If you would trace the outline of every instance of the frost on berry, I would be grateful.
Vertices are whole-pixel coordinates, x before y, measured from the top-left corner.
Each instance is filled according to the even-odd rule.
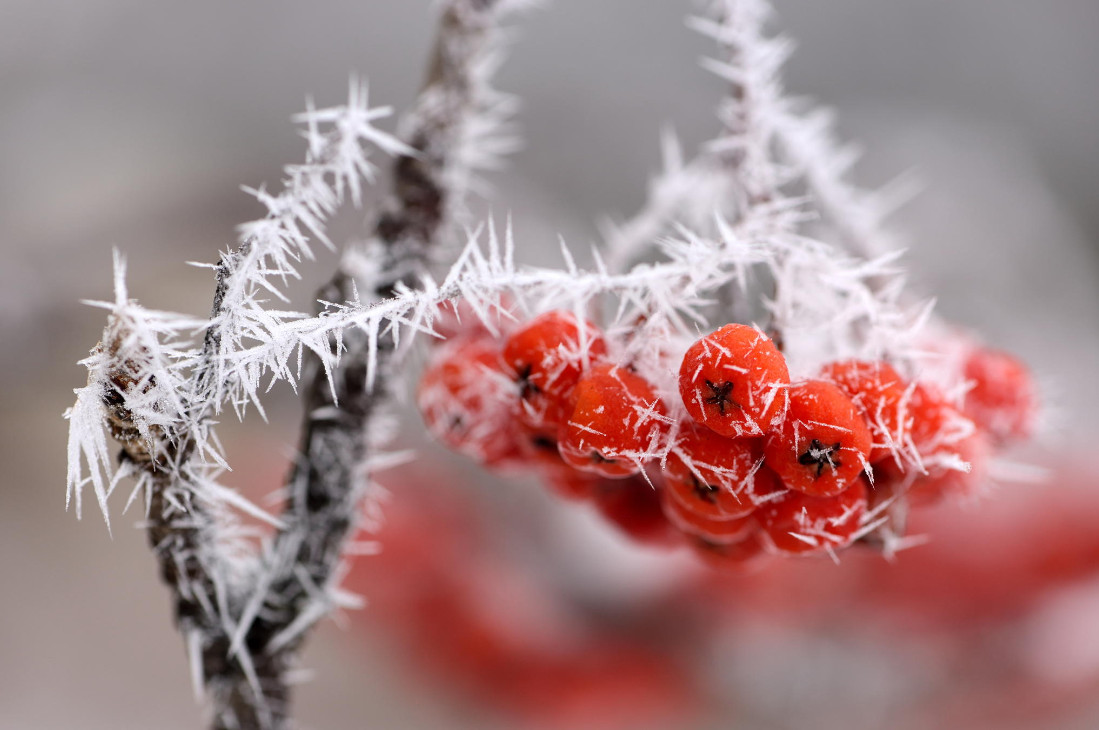
[[[834,496],[849,487],[867,467],[871,438],[862,416],[851,400],[836,386],[825,381],[811,380],[791,386],[789,390],[789,407],[783,425],[768,437],[764,451],[767,466],[777,474],[786,487],[814,497]]]
[[[935,504],[946,498],[972,499],[982,494],[987,485],[992,454],[992,444],[986,433],[976,431],[937,452],[928,456],[923,470],[912,468],[902,469],[894,462],[887,460],[875,468],[875,475],[880,478],[883,486],[903,494],[911,505],[916,507]]]
[[[1002,351],[977,347],[970,353],[964,364],[964,376],[970,386],[964,397],[963,412],[990,435],[994,441],[1000,443],[1027,438],[1033,430],[1037,405],[1036,389],[1028,369],[1018,359]]]
[[[503,350],[503,358],[518,389],[519,417],[524,423],[534,427],[559,427],[569,417],[569,396],[583,373],[606,354],[606,344],[600,331],[590,322],[580,320],[570,312],[554,310],[535,318],[513,332],[506,340]]]
[[[821,372],[819,377],[836,385],[849,397],[865,419],[873,440],[868,459],[870,463],[877,463],[896,454],[901,445],[903,425],[900,410],[905,397],[906,383],[890,364],[880,361],[846,360],[828,364]]]
[[[685,533],[715,544],[731,544],[745,539],[757,526],[754,516],[750,513],[739,517],[716,517],[706,516],[687,508],[665,491],[663,502],[664,512],[670,522]]]
[[[572,398],[573,408],[567,422],[560,431],[559,449],[563,460],[575,468],[613,478],[637,474],[645,461],[651,459],[661,448],[668,429],[669,419],[662,401],[650,383],[640,376],[626,369],[611,365],[603,365],[594,369],[576,385]]]
[[[756,438],[732,439],[721,436],[706,428],[690,424],[680,430],[667,458],[664,475],[667,496],[689,511],[708,518],[725,519],[746,516],[756,508],[759,497],[756,483],[762,461],[762,441]]]
[[[623,533],[640,544],[657,547],[669,547],[682,543],[682,536],[668,520],[662,508],[661,495],[657,488],[640,476],[634,476],[623,480],[604,480],[593,496],[593,502],[600,515]]]
[[[763,505],[758,512],[761,525],[768,540],[779,552],[796,555],[825,552],[843,547],[850,543],[858,533],[867,510],[867,489],[862,480],[858,480],[842,493],[828,497],[814,497],[795,491],[789,491],[782,498]]]
[[[910,388],[901,406],[906,428],[904,437],[908,446],[911,468],[920,473],[927,473],[935,468],[951,468],[963,471],[969,469],[959,453],[959,445],[976,432],[976,425],[948,401],[946,397],[935,385],[921,382]]]
[[[519,458],[520,445],[513,425],[514,411],[511,384],[501,368],[498,348],[492,340],[482,337],[456,342],[439,350],[421,378],[417,401],[428,430],[449,447],[487,465],[498,465]]]
[[[696,341],[684,355],[679,372],[679,390],[685,408],[694,420],[721,435],[735,437],[764,435],[783,415],[786,402],[785,389],[789,380],[789,374],[784,358],[769,338],[761,332],[746,325],[731,323]]]

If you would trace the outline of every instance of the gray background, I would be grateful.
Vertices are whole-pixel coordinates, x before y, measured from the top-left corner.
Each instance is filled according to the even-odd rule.
[[[430,3],[421,0],[311,1],[2,0],[0,10],[0,381],[2,389],[0,524],[0,728],[191,728],[197,725],[179,639],[169,626],[166,598],[130,517],[120,518],[113,542],[93,515],[80,523],[63,511],[63,411],[83,377],[75,362],[95,343],[102,316],[76,302],[109,296],[110,247],[117,246],[130,256],[132,293],[152,307],[203,313],[210,305],[207,272],[182,266],[186,260],[210,261],[233,239],[233,225],[261,213],[238,185],[277,182],[281,165],[300,159],[303,148],[288,120],[310,94],[322,105],[341,102],[351,70],[369,77],[374,101],[404,107],[417,87],[431,33]],[[926,0],[777,0],[782,27],[799,41],[787,86],[839,108],[843,136],[860,140],[868,155],[860,179],[873,184],[914,168],[926,192],[897,216],[898,227],[909,235],[916,282],[939,296],[945,312],[1029,357],[1054,391],[1071,394],[1056,411],[1061,445],[1094,435],[1097,300],[1095,266],[1099,240],[1099,43],[1099,2],[1088,0],[930,2]],[[715,128],[712,110],[721,85],[696,68],[708,45],[684,29],[685,0],[558,0],[526,18],[499,86],[522,95],[525,147],[500,182],[495,212],[514,210],[521,246],[554,248],[557,231],[577,246],[596,240],[594,221],[604,214],[626,215],[642,201],[646,178],[657,168],[657,132],[671,122],[691,147]],[[302,720],[314,727],[455,727],[454,707],[424,697],[424,690],[391,668],[392,648],[368,652],[330,625],[312,643],[305,662],[321,672],[301,693]],[[293,404],[276,396],[271,426],[258,437],[289,445],[296,418]],[[331,267],[328,258],[308,274],[315,281]]]

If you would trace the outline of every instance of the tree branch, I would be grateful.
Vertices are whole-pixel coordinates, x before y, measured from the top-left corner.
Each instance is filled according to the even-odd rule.
[[[218,667],[228,672],[233,688],[223,698],[215,728],[282,727],[288,717],[285,672],[291,665],[308,628],[327,612],[329,589],[342,557],[342,547],[354,528],[372,445],[369,431],[388,401],[386,370],[394,352],[394,340],[384,337],[374,344],[375,377],[367,378],[369,339],[361,332],[351,331],[329,340],[330,354],[340,365],[327,369],[316,355],[310,357],[308,383],[303,391],[304,417],[300,451],[287,485],[288,501],[281,529],[262,566],[259,585],[229,650],[232,656],[252,655],[255,677],[248,677],[243,665]],[[455,175],[463,128],[480,107],[481,63],[496,26],[497,2],[482,0],[452,0],[443,11],[427,81],[404,125],[409,152],[398,156],[393,167],[392,193],[377,219],[370,251],[382,260],[373,263],[380,275],[375,281],[359,282],[346,262],[317,296],[323,301],[352,301],[363,284],[372,301],[390,296],[396,287],[412,285],[425,269],[464,193],[454,181],[468,179],[468,171]]]

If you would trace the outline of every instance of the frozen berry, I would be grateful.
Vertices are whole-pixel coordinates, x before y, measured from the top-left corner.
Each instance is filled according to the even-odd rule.
[[[993,440],[999,442],[1026,438],[1031,434],[1035,418],[1037,398],[1033,381],[1027,368],[1010,354],[993,349],[979,348],[974,350],[966,360],[964,371],[965,376],[972,386],[965,396],[963,412],[989,433]]]
[[[459,341],[441,348],[422,376],[418,389],[417,402],[429,432],[449,447],[487,465],[497,466],[517,459],[521,450],[514,427],[514,403],[508,378],[501,370],[498,350],[492,340],[485,337]]]
[[[905,418],[907,431],[905,437],[908,446],[907,463],[902,463],[906,470],[911,469],[921,473],[926,473],[942,463],[951,463],[958,460],[958,445],[973,434],[976,429],[975,424],[953,406],[935,386],[919,382],[910,392],[902,408]]]
[[[767,557],[766,547],[758,527],[740,541],[728,544],[715,543],[699,538],[692,539],[687,542],[693,550],[706,564],[715,569],[742,572],[756,566]]]
[[[875,478],[905,496],[911,505],[920,506],[936,504],[946,497],[962,498],[973,497],[979,494],[987,479],[992,449],[988,436],[978,431],[933,456],[925,466],[925,472],[912,468],[903,471],[893,461],[887,461],[875,468]]]
[[[756,474],[762,459],[762,443],[760,439],[732,439],[723,437],[704,427],[687,424],[679,434],[667,459],[664,477],[668,495],[687,509],[705,517],[722,519],[747,515],[756,508],[755,489]]]
[[[686,410],[695,421],[722,435],[734,437],[763,435],[782,417],[786,402],[785,389],[790,378],[785,359],[766,335],[749,326],[734,323],[727,325],[695,342],[687,351],[680,366],[679,389]]]
[[[649,383],[642,377],[625,369],[609,365],[603,365],[595,368],[577,384],[573,396],[574,407],[568,422],[560,429],[559,450],[565,462],[577,468],[611,478],[622,477],[637,473],[648,454],[657,449],[666,432],[668,419],[662,402]]]
[[[637,476],[629,479],[612,481],[604,480],[593,496],[593,501],[600,514],[620,530],[639,543],[654,546],[672,546],[682,543],[682,535],[667,519],[662,509],[660,492],[641,477]]]
[[[790,400],[786,418],[781,427],[767,438],[764,450],[766,463],[778,476],[786,487],[814,497],[834,496],[849,487],[866,467],[871,444],[871,436],[861,414],[849,398],[836,386],[825,381],[809,380],[791,387],[789,391]]]
[[[820,377],[836,385],[848,396],[863,415],[871,434],[873,442],[868,458],[871,464],[879,462],[891,456],[899,449],[903,436],[903,424],[900,412],[906,389],[906,384],[894,368],[887,363],[878,361],[845,360],[829,364],[822,371]]]
[[[813,497],[797,492],[791,491],[781,498],[761,506],[757,513],[765,535],[776,549],[786,554],[806,554],[844,547],[856,537],[867,509],[867,490],[863,480],[858,480],[841,494],[830,497]]]
[[[751,514],[734,518],[717,518],[705,516],[687,509],[665,492],[663,503],[665,515],[672,524],[687,534],[704,539],[712,543],[723,544],[733,543],[742,540],[756,528],[756,522]]]
[[[513,332],[506,340],[503,350],[503,358],[517,386],[520,402],[519,419],[531,426],[556,428],[563,424],[569,414],[569,400],[572,390],[585,372],[606,354],[606,345],[602,335],[592,323],[578,320],[576,316],[566,311],[550,311],[532,320]]]

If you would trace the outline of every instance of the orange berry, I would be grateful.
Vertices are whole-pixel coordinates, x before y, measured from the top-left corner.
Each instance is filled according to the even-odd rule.
[[[756,476],[762,457],[762,443],[760,439],[731,439],[723,437],[704,427],[686,424],[678,436],[672,450],[667,459],[664,477],[668,495],[685,508],[702,516],[717,519],[740,517],[751,513],[756,507]]]
[[[900,410],[906,386],[902,378],[890,364],[880,361],[872,362],[856,360],[846,360],[828,364],[822,370],[819,378],[833,383],[845,392],[862,414],[874,440],[867,460],[872,464],[879,462],[890,457],[901,445],[903,426]]]
[[[417,403],[429,432],[449,447],[486,465],[497,466],[516,461],[520,453],[520,445],[514,429],[514,404],[507,376],[502,372],[497,347],[492,340],[483,337],[461,340],[439,349],[421,378],[417,396]]]
[[[663,502],[664,513],[670,522],[685,533],[718,544],[727,544],[741,541],[757,527],[753,514],[732,518],[717,518],[705,516],[686,508],[665,492]]]
[[[1005,352],[991,349],[979,348],[972,352],[965,363],[964,372],[966,379],[972,383],[972,387],[965,397],[963,408],[964,413],[986,431],[997,442],[1026,438],[1032,433],[1037,407],[1037,393],[1029,371],[1019,360]]]
[[[688,543],[692,549],[706,564],[715,569],[742,572],[758,565],[760,561],[767,557],[767,549],[757,524],[757,528],[740,541],[728,544],[715,543],[700,538],[690,539]]]
[[[568,422],[560,429],[559,448],[563,460],[576,468],[611,478],[619,478],[638,473],[642,463],[664,438],[667,428],[666,410],[651,385],[642,377],[625,369],[610,365],[603,365],[595,368],[577,384],[573,396],[574,408]]]
[[[786,403],[785,387],[790,379],[785,359],[766,335],[749,326],[734,323],[727,325],[695,342],[687,351],[681,364],[679,376],[679,390],[687,411],[695,421],[722,435],[731,437],[762,436],[782,418]]]
[[[786,487],[814,497],[835,496],[849,487],[866,467],[872,440],[862,415],[850,399],[836,386],[826,381],[810,380],[791,387],[789,391],[789,406],[786,418],[781,427],[769,436],[764,446],[765,462],[776,473]]]
[[[585,372],[606,355],[606,344],[600,331],[590,322],[578,320],[572,313],[565,311],[550,311],[535,318],[512,333],[506,341],[503,350],[503,359],[517,386],[520,403],[518,414],[520,420],[530,426],[538,428],[555,428],[561,426],[570,415],[569,400],[572,390]]]
[[[625,480],[604,481],[593,495],[593,501],[600,514],[622,532],[641,544],[667,547],[682,543],[682,536],[667,519],[662,509],[660,492],[638,475]]]
[[[852,541],[859,530],[867,508],[867,490],[862,480],[858,480],[841,494],[829,497],[812,497],[799,492],[791,491],[779,499],[761,506],[757,513],[765,535],[778,551],[793,555],[817,553],[846,546]]]

